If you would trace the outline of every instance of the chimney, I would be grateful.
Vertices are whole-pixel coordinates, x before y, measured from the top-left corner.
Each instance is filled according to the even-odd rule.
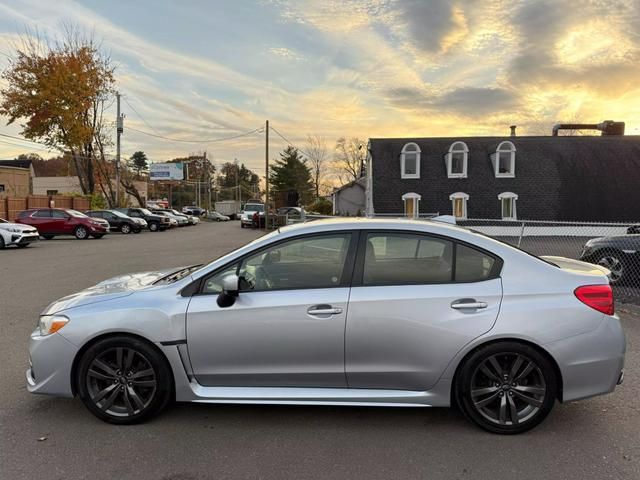
[[[516,135],[516,130],[517,126],[515,125],[511,125],[510,128],[510,135],[511,137],[515,137]]]
[[[625,127],[625,122],[618,122],[610,120],[606,120],[598,124],[558,124],[552,127],[552,136],[558,136],[558,132],[561,130],[600,130],[602,136],[609,136],[613,135],[617,136],[624,135]]]

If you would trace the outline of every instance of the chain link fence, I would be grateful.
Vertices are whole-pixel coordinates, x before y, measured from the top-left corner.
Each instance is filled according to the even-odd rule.
[[[636,304],[640,304],[640,224],[626,223],[564,222],[532,221],[504,221],[492,219],[467,219],[458,220],[458,224],[515,246],[523,250],[538,256],[558,256],[576,259],[604,266],[612,272],[610,277],[617,300]]]

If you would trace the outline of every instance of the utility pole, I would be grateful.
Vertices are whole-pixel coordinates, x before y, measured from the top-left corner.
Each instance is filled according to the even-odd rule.
[[[234,161],[236,169],[236,176],[235,174],[236,180],[236,185],[237,195],[238,201],[240,206],[242,206],[242,201],[241,188],[239,176],[239,165],[236,157]]]
[[[266,120],[265,131],[265,182],[266,186],[265,191],[266,198],[265,199],[265,230],[268,230],[269,226],[269,162],[269,122],[270,121]]]
[[[117,106],[117,141],[116,150],[116,166],[115,171],[116,193],[115,206],[119,208],[120,190],[120,168],[121,142],[120,138],[123,131],[123,119],[120,112],[120,96],[119,92],[116,92]]]
[[[207,175],[207,182],[208,202],[208,207],[207,212],[211,212],[211,165],[206,156],[206,150],[205,153],[205,163],[207,170],[206,169]]]

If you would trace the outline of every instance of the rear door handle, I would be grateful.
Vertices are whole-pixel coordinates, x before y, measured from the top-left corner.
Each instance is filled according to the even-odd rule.
[[[306,312],[310,315],[333,315],[342,313],[342,308],[335,308],[330,305],[317,305],[309,308]]]
[[[488,307],[488,304],[485,302],[479,302],[474,299],[462,299],[453,302],[450,306],[451,308],[460,310],[463,309],[483,309]]]

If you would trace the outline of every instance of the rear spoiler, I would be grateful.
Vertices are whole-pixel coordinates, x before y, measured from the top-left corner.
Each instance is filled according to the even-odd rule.
[[[440,215],[430,218],[431,221],[433,221],[450,224],[454,225],[458,224],[456,222],[456,217],[452,215]]]

